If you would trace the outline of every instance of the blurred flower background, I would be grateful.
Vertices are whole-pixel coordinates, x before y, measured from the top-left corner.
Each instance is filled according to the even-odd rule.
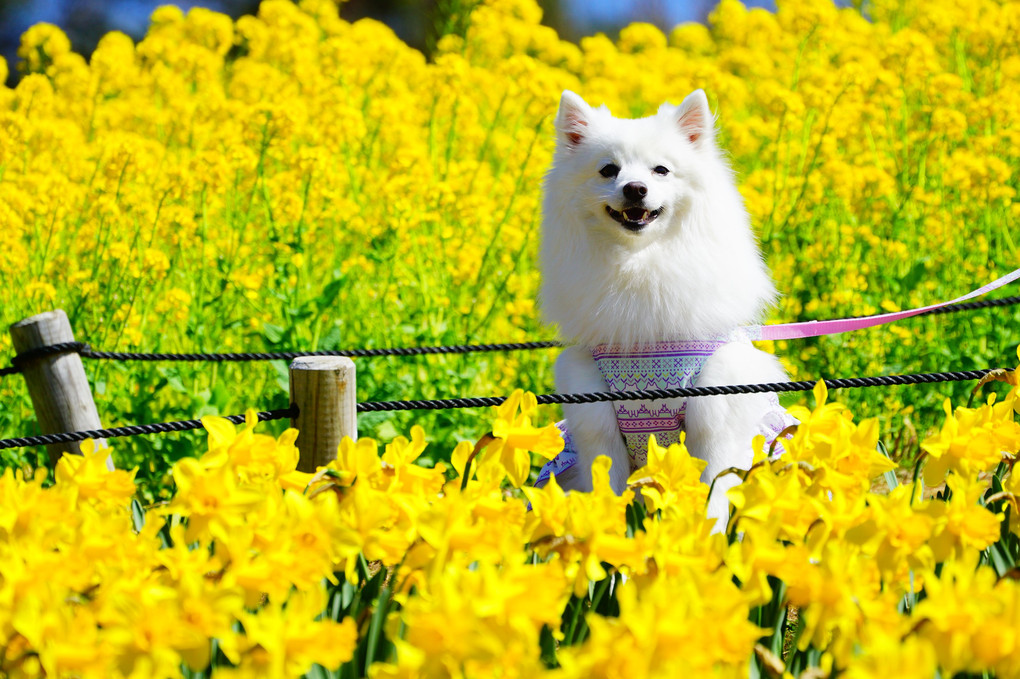
[[[122,31],[138,41],[146,31],[152,11],[160,5],[175,5],[186,11],[193,7],[204,7],[236,18],[257,12],[258,0],[189,0],[174,2],[165,0],[0,0],[0,53],[10,65],[15,62],[18,43],[25,30],[35,23],[46,22],[60,26],[68,35],[76,52],[89,55],[104,34],[113,30]],[[716,0],[542,0],[543,23],[556,29],[561,37],[572,41],[601,31],[614,36],[620,28],[634,21],[645,21],[666,30],[680,23],[695,21],[704,23]],[[369,17],[385,22],[405,42],[420,49],[427,49],[432,38],[435,18],[443,8],[444,0],[348,0],[341,5],[341,16],[349,21]],[[750,0],[746,6],[775,9],[775,0]],[[20,74],[11,67],[7,85],[12,85]],[[849,5],[843,0],[836,5]]]
[[[1018,92],[1020,3],[981,2],[978,12],[954,0],[936,6],[904,0],[839,10],[830,0],[780,0],[776,12],[722,0],[703,23],[675,23],[705,13],[701,5],[650,1],[628,3],[437,0],[427,3],[264,1],[258,10],[233,0],[209,8],[165,6],[144,19],[151,3],[56,2],[0,4],[4,31],[46,18],[21,34],[17,55],[0,64],[0,80],[21,78],[11,89],[0,87],[0,322],[9,324],[48,309],[65,308],[78,338],[106,351],[315,350],[541,340],[556,336],[538,317],[536,256],[542,176],[552,154],[551,115],[565,87],[623,116],[641,116],[702,86],[719,116],[719,130],[782,297],[770,322],[870,314],[951,299],[1017,267]],[[976,369],[1010,364],[1020,312],[1011,307],[992,314],[929,318],[847,335],[771,345],[795,379]],[[138,364],[89,362],[89,377],[106,427],[275,407],[287,397],[287,365]],[[359,366],[358,401],[553,391],[552,352],[366,360]],[[880,417],[894,459],[911,460],[940,415],[943,398],[965,399],[968,384],[938,389],[857,390],[836,396],[864,417]],[[193,451],[197,438],[134,438],[115,453],[122,468],[143,464],[138,481],[150,498],[166,496],[168,466]],[[444,440],[478,440],[477,416],[466,411],[364,415],[359,433],[389,440],[415,423]],[[7,436],[35,434],[35,414],[20,381],[0,382],[0,432]],[[35,451],[3,452],[0,466],[36,465]],[[9,337],[0,333],[0,357],[12,354]]]

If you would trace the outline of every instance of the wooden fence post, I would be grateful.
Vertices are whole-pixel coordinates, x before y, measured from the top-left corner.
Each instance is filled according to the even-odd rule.
[[[357,438],[355,365],[350,358],[309,356],[296,358],[290,365],[290,386],[291,402],[298,407],[298,416],[291,420],[291,425],[298,429],[299,433],[296,443],[300,453],[298,471],[312,472],[336,458],[338,446],[343,437]]]
[[[51,434],[100,429],[102,426],[80,356],[72,351],[26,360],[20,365],[33,405],[42,434]],[[60,343],[76,341],[66,313],[59,309],[27,318],[10,326],[9,330],[17,355],[33,349]],[[51,444],[47,446],[51,462],[55,463],[63,453],[81,454],[79,442]],[[98,448],[108,448],[105,438],[95,441]],[[107,468],[113,469],[112,458],[107,458]]]

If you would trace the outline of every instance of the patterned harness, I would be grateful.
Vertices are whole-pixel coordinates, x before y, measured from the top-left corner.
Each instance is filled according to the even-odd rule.
[[[733,342],[752,342],[749,329],[740,328],[728,335],[710,340],[668,341],[637,347],[622,348],[616,345],[599,345],[592,350],[593,357],[610,391],[622,392],[635,390],[685,388],[693,385],[708,358],[724,345]],[[679,442],[685,427],[686,399],[617,401],[615,406],[619,429],[627,445],[631,473],[646,464],[649,435],[654,435],[659,445],[668,446]],[[796,422],[780,404],[776,393],[767,393],[770,407],[758,425],[758,432],[766,437],[767,447],[777,438],[782,430]],[[543,466],[535,485],[541,488],[552,473],[559,474],[577,464],[577,454],[565,421],[556,424],[562,432],[565,444],[563,451]],[[776,452],[782,452],[781,443],[776,443]]]

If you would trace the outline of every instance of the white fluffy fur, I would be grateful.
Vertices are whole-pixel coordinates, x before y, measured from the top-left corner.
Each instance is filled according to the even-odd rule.
[[[663,105],[655,116],[635,120],[614,118],[605,107],[594,109],[574,93],[564,91],[556,121],[557,147],[553,165],[546,178],[543,217],[541,301],[546,320],[557,325],[563,340],[576,346],[564,350],[556,365],[557,390],[566,392],[601,391],[607,388],[588,350],[601,342],[634,345],[670,339],[700,339],[727,333],[735,327],[759,322],[777,296],[730,169],[716,144],[713,118],[704,93],[698,89],[677,106]],[[692,454],[709,462],[703,480],[710,481],[722,468],[750,466],[753,430],[767,406],[764,396],[691,398],[687,411],[688,445]],[[605,453],[613,459],[611,478],[614,489],[622,493],[629,471],[626,449],[616,424],[613,405],[604,403],[563,408],[581,460],[573,472],[557,480],[567,488],[586,490],[591,488],[591,461]],[[726,345],[707,361],[697,384],[721,384],[785,380],[785,374],[774,357],[744,345]],[[624,209],[623,186],[636,181],[646,185],[645,208],[662,210],[657,218],[637,233],[624,228],[608,214],[605,208]],[[727,511],[725,492],[736,477],[719,481],[710,503],[710,515],[719,520]],[[617,177],[602,177],[600,169],[611,163],[621,168]],[[658,165],[670,170],[665,176],[653,172]]]

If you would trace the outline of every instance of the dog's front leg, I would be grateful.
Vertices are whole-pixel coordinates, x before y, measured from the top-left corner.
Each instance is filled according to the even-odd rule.
[[[758,431],[759,424],[771,408],[769,396],[765,394],[739,394],[741,395],[693,397],[688,401],[686,413],[686,442],[691,455],[707,462],[707,466],[702,475],[702,482],[715,484],[708,503],[708,517],[716,520],[714,531],[721,532],[725,529],[729,514],[729,501],[725,493],[741,481],[736,474],[717,475],[729,468],[749,469],[753,457],[752,440]],[[696,386],[716,386],[742,384],[782,382],[788,379],[777,359],[747,343],[732,343],[723,346],[707,359],[696,382]]]
[[[612,489],[618,494],[623,494],[629,474],[629,458],[624,440],[619,431],[613,402],[588,404],[564,404],[563,409],[568,428],[571,434],[578,457],[578,463],[556,479],[565,490],[592,491],[592,464],[599,455],[610,456],[612,463],[609,474]],[[565,349],[557,359],[555,369],[557,390],[562,393],[577,393],[606,392],[608,388],[590,352],[582,347],[573,346]]]

